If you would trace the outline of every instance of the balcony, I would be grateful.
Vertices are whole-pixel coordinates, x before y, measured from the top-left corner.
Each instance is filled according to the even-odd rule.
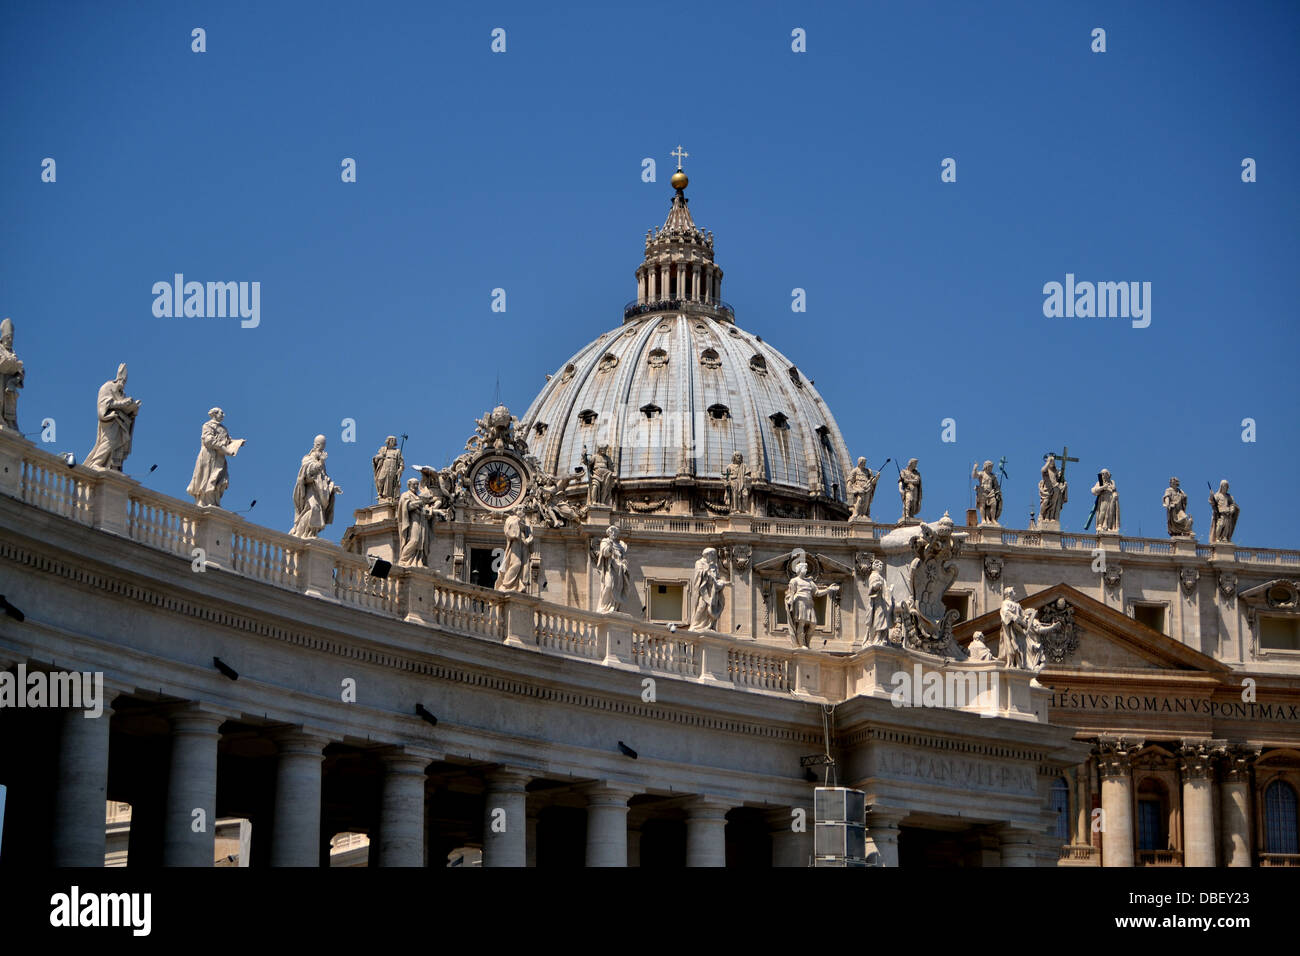
[[[1261,853],[1259,859],[1259,865],[1262,867],[1300,867],[1300,854]]]
[[[1060,847],[1058,859],[1058,866],[1098,866],[1100,854],[1097,848],[1086,844],[1080,845],[1064,845]]]
[[[1173,850],[1137,850],[1137,856],[1136,865],[1143,867],[1183,867],[1183,855],[1181,851]]]
[[[720,300],[708,301],[675,298],[673,299],[661,299],[643,302],[634,300],[626,304],[623,313],[625,321],[638,316],[658,312],[669,311],[720,316],[734,323],[734,309],[727,303]]]

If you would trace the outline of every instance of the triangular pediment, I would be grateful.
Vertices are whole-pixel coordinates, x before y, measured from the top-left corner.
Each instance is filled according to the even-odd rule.
[[[1018,601],[1022,607],[1042,610],[1062,599],[1073,609],[1077,647],[1062,661],[1048,663],[1043,672],[1077,671],[1122,672],[1148,670],[1181,671],[1221,674],[1229,670],[1223,663],[1141,623],[1065,584],[1057,584]],[[1001,626],[1000,608],[955,626],[954,633],[960,643],[965,644],[977,629],[987,635],[998,635]]]
[[[808,562],[810,574],[814,579],[843,580],[852,578],[854,570],[829,556],[799,548],[754,564],[754,571],[760,578],[788,578],[791,574],[792,561],[797,554],[803,556]]]

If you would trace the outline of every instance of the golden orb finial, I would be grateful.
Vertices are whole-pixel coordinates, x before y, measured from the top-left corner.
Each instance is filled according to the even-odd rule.
[[[687,175],[679,168],[673,175],[670,181],[673,188],[680,191],[685,189],[689,182]]]

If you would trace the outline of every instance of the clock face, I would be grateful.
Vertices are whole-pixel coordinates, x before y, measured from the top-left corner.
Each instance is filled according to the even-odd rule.
[[[504,510],[512,507],[521,500],[524,489],[524,478],[518,467],[506,458],[490,458],[478,463],[471,475],[471,486],[476,500],[485,507],[495,510]]]

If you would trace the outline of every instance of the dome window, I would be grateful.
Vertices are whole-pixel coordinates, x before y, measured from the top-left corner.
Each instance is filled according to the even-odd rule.
[[[654,420],[662,415],[662,409],[654,404],[647,404],[640,409],[647,419]]]
[[[769,416],[774,428],[780,430],[787,430],[790,428],[788,416],[781,412],[777,412]]]
[[[831,448],[830,434],[830,430],[828,426],[824,424],[817,427],[816,431],[823,445],[827,448]]]
[[[561,383],[566,383],[574,377],[576,373],[576,365],[572,363],[569,363],[564,370],[561,377]]]
[[[534,424],[534,430],[538,437],[544,436],[549,426],[546,422],[539,421]]]
[[[611,352],[606,352],[598,364],[598,372],[605,373],[612,371],[619,363],[619,358]]]
[[[764,375],[768,373],[768,368],[766,360],[762,355],[756,354],[750,358],[749,366],[753,372]]]
[[[591,409],[587,409],[580,412],[578,416],[580,423],[585,426],[589,426],[594,424],[598,416],[597,412]]]
[[[662,368],[668,364],[669,358],[667,351],[661,348],[655,348],[649,353],[648,360],[648,364],[650,368],[655,369]]]
[[[700,361],[703,366],[707,368],[714,369],[720,368],[722,363],[718,352],[712,348],[707,348],[701,354]]]
[[[663,323],[658,326],[656,331],[659,333],[667,333],[671,331],[672,326],[668,323]]]
[[[789,370],[789,377],[794,385],[800,388],[804,388],[804,382],[796,366],[791,366]]]
[[[707,409],[708,413],[713,420],[725,420],[731,417],[729,408],[721,404],[713,404]]]

